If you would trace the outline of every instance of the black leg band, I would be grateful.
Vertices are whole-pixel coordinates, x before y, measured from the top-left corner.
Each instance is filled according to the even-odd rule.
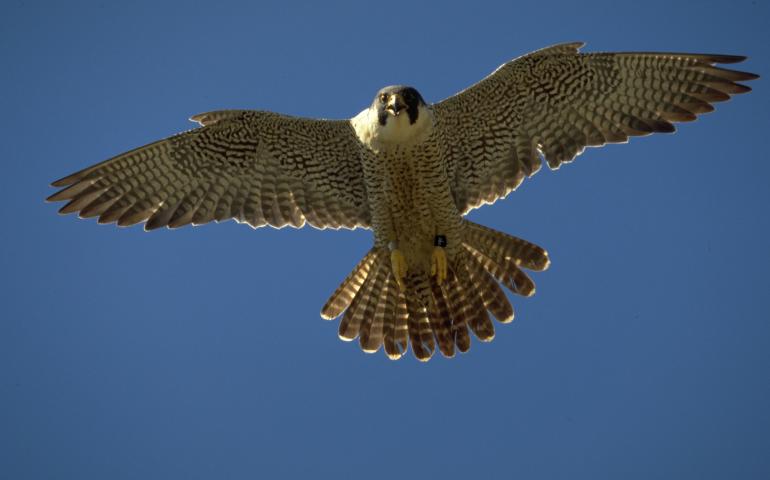
[[[442,247],[446,247],[447,243],[447,241],[446,236],[442,235],[436,235],[434,241],[434,246]]]

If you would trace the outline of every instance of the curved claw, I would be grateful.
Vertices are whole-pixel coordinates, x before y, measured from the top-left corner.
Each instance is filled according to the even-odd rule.
[[[395,249],[391,251],[391,257],[392,271],[398,286],[401,291],[405,291],[405,285],[404,281],[406,274],[407,268],[407,264],[403,254],[399,249]]]
[[[437,282],[440,286],[447,277],[447,260],[445,251],[443,247],[437,246],[433,248],[431,263],[431,276],[435,275]]]

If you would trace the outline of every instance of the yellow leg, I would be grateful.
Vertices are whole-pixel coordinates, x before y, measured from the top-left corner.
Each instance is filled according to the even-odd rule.
[[[431,263],[431,275],[436,275],[436,280],[439,285],[443,283],[447,276],[447,260],[445,251],[443,247],[437,246],[433,248]]]
[[[407,264],[403,254],[399,249],[393,249],[391,252],[391,257],[392,271],[399,288],[401,291],[405,291],[405,286],[404,281],[406,274],[407,268]]]

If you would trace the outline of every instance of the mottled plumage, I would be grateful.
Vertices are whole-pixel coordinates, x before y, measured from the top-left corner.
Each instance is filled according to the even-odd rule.
[[[63,188],[48,200],[69,202],[59,211],[123,226],[144,222],[146,230],[233,219],[258,227],[265,225],[301,227],[306,223],[318,228],[371,228],[374,233],[374,246],[322,307],[321,316],[330,319],[340,316],[339,337],[348,341],[358,338],[362,349],[370,353],[382,348],[391,359],[400,358],[410,345],[417,359],[428,360],[437,348],[447,357],[470,349],[469,329],[483,342],[494,339],[493,318],[502,323],[511,322],[515,314],[500,284],[515,294],[531,296],[536,287],[524,270],[542,271],[549,266],[547,252],[536,245],[463,219],[469,210],[502,198],[541,168],[541,156],[553,170],[572,160],[587,147],[626,141],[631,136],[674,131],[673,122],[691,121],[714,108],[710,105],[751,89],[736,82],[756,79],[757,75],[716,67],[717,63],[736,63],[745,57],[671,53],[578,53],[581,43],[552,46],[511,61],[477,84],[439,103],[428,105],[414,87],[392,86],[379,91],[371,106],[349,121],[312,120],[259,111],[218,111],[192,117],[203,127],[128,152],[52,183]]]

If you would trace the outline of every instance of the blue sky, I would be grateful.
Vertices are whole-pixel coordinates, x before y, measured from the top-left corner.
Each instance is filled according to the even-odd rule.
[[[5,222],[0,239],[0,476],[13,479],[296,478],[309,474],[342,478],[613,478],[770,478],[770,280],[767,135],[770,96],[763,79],[753,82],[754,91],[679,129],[678,134],[631,140],[630,144],[591,150],[558,172],[542,171],[504,201],[472,213],[473,220],[538,243],[549,250],[553,262],[549,271],[535,275],[536,297],[512,299],[518,320],[499,328],[492,344],[474,342],[468,355],[421,364],[410,357],[395,363],[337,339],[337,324],[319,319],[321,304],[370,246],[370,232],[254,229],[232,223],[149,233],[56,215],[57,206],[44,203],[50,181],[121,152],[191,127],[189,115],[220,108],[254,108],[312,117],[349,118],[363,109],[382,85],[414,84],[428,101],[438,101],[475,82],[508,59],[561,41],[587,41],[586,51],[629,50],[710,52],[750,55],[741,68],[768,77],[770,8],[766,2],[578,2],[350,3],[166,2],[81,3],[8,1],[0,9],[0,94],[3,172],[0,207]]]

